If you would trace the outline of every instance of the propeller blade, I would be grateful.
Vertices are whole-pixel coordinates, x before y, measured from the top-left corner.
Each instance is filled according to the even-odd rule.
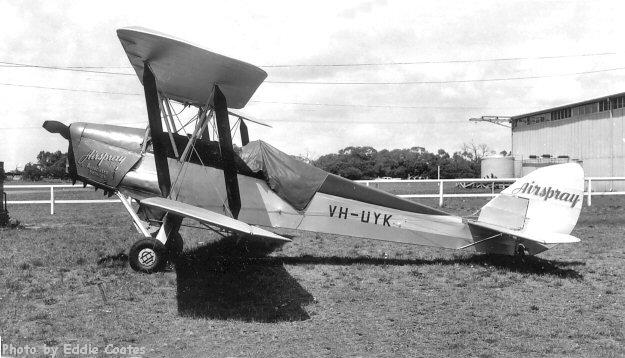
[[[57,133],[67,140],[70,140],[69,126],[66,125],[58,121],[44,121],[42,127],[51,133]]]
[[[68,174],[71,180],[72,180],[72,184],[75,184],[78,177],[76,163],[73,147],[71,140],[70,139],[68,150],[67,160],[68,164]]]

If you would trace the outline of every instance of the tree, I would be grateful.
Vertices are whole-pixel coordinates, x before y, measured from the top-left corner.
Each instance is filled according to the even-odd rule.
[[[331,173],[351,179],[370,179],[378,177],[417,178],[437,178],[439,166],[441,178],[478,177],[480,172],[480,158],[489,151],[487,145],[466,145],[463,151],[456,152],[451,155],[441,148],[435,153],[428,152],[425,148],[416,146],[409,149],[397,149],[389,150],[385,149],[378,151],[371,147],[355,147],[351,146],[340,150],[336,153],[324,155],[319,158],[312,164]]]
[[[350,146],[338,151],[338,154],[329,154],[320,157],[312,164],[331,173],[352,179],[371,179],[375,177],[375,163],[378,151],[371,147],[356,147]]]
[[[357,180],[362,178],[363,174],[361,170],[355,167],[351,166],[349,166],[340,172],[339,174],[344,177],[353,180]]]
[[[472,161],[479,163],[486,154],[490,152],[488,145],[482,143],[477,145],[473,142],[469,143],[464,142],[461,149],[462,150],[461,155]]]
[[[42,176],[47,178],[66,179],[67,177],[65,166],[67,158],[67,153],[63,153],[59,151],[54,152],[40,151],[37,157],[39,168],[41,171]]]
[[[34,181],[38,181],[42,179],[43,175],[43,173],[36,164],[29,162],[24,167],[24,169],[22,175],[22,180]]]

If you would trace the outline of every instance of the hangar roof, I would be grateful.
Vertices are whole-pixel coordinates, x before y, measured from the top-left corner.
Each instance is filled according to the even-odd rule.
[[[528,113],[513,116],[509,119],[511,123],[513,120],[525,117],[529,117],[562,109],[584,105],[597,102],[605,101],[611,98],[620,97],[625,96],[625,92],[600,97],[583,101],[564,105]]]

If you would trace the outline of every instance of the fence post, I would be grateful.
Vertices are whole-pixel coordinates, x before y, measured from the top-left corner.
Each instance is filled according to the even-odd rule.
[[[443,182],[441,179],[439,182],[439,207],[442,207],[443,205]]]
[[[50,186],[50,214],[53,215],[54,215],[54,187],[52,186]]]
[[[592,205],[592,198],[591,200],[592,192],[592,179],[590,178],[588,179],[587,194],[587,205],[590,206]]]

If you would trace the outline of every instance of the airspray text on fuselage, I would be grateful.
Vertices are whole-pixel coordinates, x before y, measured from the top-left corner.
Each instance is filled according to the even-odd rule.
[[[526,182],[520,187],[513,190],[511,194],[526,194],[531,195],[542,198],[546,201],[552,199],[571,203],[571,207],[575,207],[575,206],[580,199],[580,194],[574,194],[557,189],[550,186],[548,187],[537,185],[532,180],[531,184]]]
[[[87,154],[82,156],[78,162],[78,164],[82,164],[85,160],[93,160],[98,162],[97,165],[101,167],[102,162],[106,161],[108,162],[117,163],[117,165],[122,164],[126,157],[121,155],[114,155],[103,152],[99,152],[96,150],[92,150]]]

